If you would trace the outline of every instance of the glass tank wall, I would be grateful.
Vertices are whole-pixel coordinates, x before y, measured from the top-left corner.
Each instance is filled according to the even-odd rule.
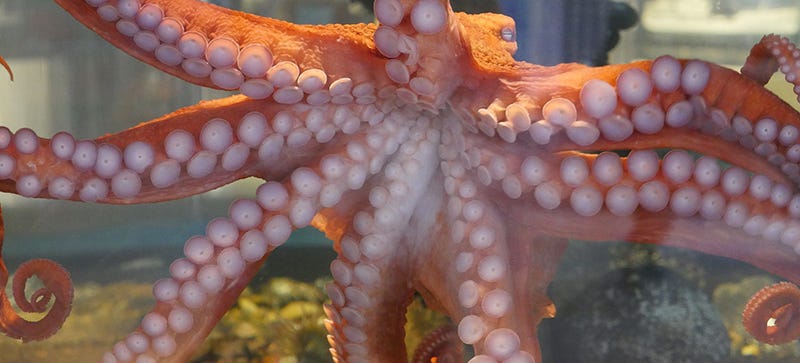
[[[31,200],[9,195],[0,195],[5,225],[3,255],[12,271],[21,261],[33,258],[51,258],[63,264],[71,273],[76,286],[75,308],[63,331],[46,342],[23,345],[0,336],[0,362],[85,362],[87,357],[96,357],[133,327],[150,303],[150,283],[167,275],[168,264],[181,253],[183,242],[190,236],[202,233],[208,221],[227,212],[228,204],[238,196],[251,196],[257,183],[246,180],[205,194],[180,200],[146,205],[98,205],[45,200]],[[105,43],[50,1],[0,0],[0,54],[8,61],[16,77],[12,83],[0,71],[0,123],[13,131],[26,126],[47,137],[65,129],[78,138],[90,138],[124,129],[204,99],[220,98],[228,93],[201,89],[144,65]],[[622,31],[619,42],[607,59],[613,63],[653,58],[663,54],[707,60],[739,69],[753,44],[766,33],[778,33],[800,41],[800,3],[791,0],[632,0],[626,2],[641,17],[634,27]],[[652,264],[690,281],[688,285],[713,301],[720,285],[742,283],[749,278],[770,279],[757,271],[723,260],[678,251],[632,247],[620,244],[573,244],[553,286],[554,299],[560,307],[587,285],[588,277],[612,272],[616,267],[637,268]],[[607,10],[603,1],[502,0],[498,1],[464,1],[460,6],[499,9],[518,20],[519,58],[551,65],[564,59],[587,60],[572,50],[601,45],[581,39],[581,31],[598,26],[596,13],[586,11],[587,6]],[[220,0],[215,3],[253,13],[305,24],[373,21],[368,5],[344,0]],[[265,276],[289,276],[309,284],[309,288],[319,285],[317,278],[326,276],[333,253],[328,243],[315,231],[301,231],[267,260]],[[776,348],[755,345],[744,336],[730,333],[733,342],[724,342],[735,357],[721,361],[758,362],[797,361],[800,351],[795,343]],[[547,361],[560,361],[558,327],[547,321],[541,335]],[[231,325],[225,333],[252,338],[259,327]],[[778,76],[777,89],[796,107],[791,88]],[[712,305],[726,320],[740,312],[726,312],[727,305]],[[226,361],[208,354],[202,361]],[[260,277],[255,283],[266,285],[268,277]],[[728,271],[733,270],[727,278],[713,275]],[[239,355],[236,361],[251,361]]]

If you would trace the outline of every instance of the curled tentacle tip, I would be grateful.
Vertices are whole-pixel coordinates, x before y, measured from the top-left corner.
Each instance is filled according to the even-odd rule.
[[[14,77],[13,72],[10,66],[1,55],[0,58],[0,65],[2,65],[6,70],[9,73],[10,79],[13,83],[14,80]]]
[[[54,334],[60,329],[70,312],[73,298],[73,287],[68,272],[54,261],[43,259],[34,259],[20,265],[13,277],[12,288],[14,299],[19,309],[26,312],[45,313],[44,317],[37,321],[30,321],[20,317],[12,308],[9,300],[5,294],[0,291],[0,332],[24,342],[42,340]],[[33,293],[30,298],[26,298],[25,293],[26,281],[35,274],[44,286]],[[0,265],[3,271],[5,266],[0,259]],[[7,283],[7,273],[4,279]],[[45,311],[49,305],[49,310]]]
[[[787,343],[800,338],[800,288],[791,283],[782,282],[765,287],[755,294],[748,302],[743,311],[743,323],[746,330],[756,339],[761,342],[774,345]]]
[[[456,327],[451,324],[446,324],[428,333],[423,340],[418,346],[412,359],[412,363],[428,363],[432,362],[443,363],[462,361],[464,353],[462,344],[459,339]]]

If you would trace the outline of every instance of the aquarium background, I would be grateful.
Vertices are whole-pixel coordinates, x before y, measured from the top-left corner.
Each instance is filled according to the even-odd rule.
[[[51,351],[59,351],[57,362],[79,362],[108,348],[106,327],[120,336],[137,325],[140,309],[149,307],[149,283],[168,275],[168,264],[181,254],[184,240],[203,231],[208,220],[224,215],[234,198],[252,196],[258,181],[244,180],[205,194],[175,201],[144,205],[105,205],[26,199],[11,195],[0,195],[6,229],[3,254],[12,271],[20,262],[32,258],[52,258],[68,268],[76,285],[76,309],[66,325],[96,326],[98,331],[80,337],[64,331],[49,342],[22,345],[0,337],[0,362],[41,362]],[[124,129],[204,99],[222,98],[226,93],[192,86],[147,66],[122,53],[79,24],[51,1],[0,0],[0,54],[10,63],[16,78],[12,84],[0,73],[0,123],[13,131],[28,126],[45,138],[65,129],[80,138],[90,138]],[[517,59],[551,65],[564,61],[617,63],[669,54],[680,57],[700,58],[739,69],[751,46],[765,33],[779,33],[799,41],[800,29],[800,3],[794,0],[655,0],[621,1],[639,13],[639,22],[630,29],[619,31],[619,44],[608,54],[610,33],[607,18],[613,11],[607,1],[583,0],[545,1],[463,1],[459,8],[481,11],[501,11],[517,19],[519,50]],[[569,306],[569,299],[586,292],[596,282],[591,277],[627,270],[622,280],[653,266],[661,277],[674,274],[712,301],[719,285],[770,277],[740,264],[667,249],[642,249],[625,244],[592,245],[574,242],[552,288],[556,304]],[[372,15],[364,4],[342,0],[222,0],[211,2],[257,14],[305,24],[372,21]],[[287,276],[311,284],[328,274],[328,266],[334,255],[330,244],[318,231],[300,230],[269,258],[256,284],[265,285],[272,276]],[[797,361],[797,345],[792,343],[775,354],[729,331],[729,350],[741,361]],[[541,336],[548,361],[560,361],[558,330],[545,323]],[[775,77],[776,90],[796,106],[791,88]]]

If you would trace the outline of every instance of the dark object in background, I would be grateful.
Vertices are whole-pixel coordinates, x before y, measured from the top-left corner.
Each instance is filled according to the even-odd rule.
[[[717,310],[708,297],[691,282],[669,269],[653,265],[646,265],[641,267],[617,269],[607,273],[578,291],[571,291],[572,297],[564,301],[555,301],[559,305],[556,318],[552,320],[546,319],[544,323],[547,327],[540,331],[545,361],[562,362],[587,362],[606,363],[629,362],[669,363],[680,362],[730,362],[730,342],[727,331]]]
[[[606,0],[584,0],[538,1],[527,2],[509,1],[505,13],[510,14],[522,13],[530,15],[526,17],[518,17],[518,41],[520,49],[517,57],[542,65],[552,65],[568,62],[575,62],[596,66],[608,64],[608,52],[616,46],[620,38],[620,31],[634,26],[638,21],[638,15],[632,7],[624,3]]]

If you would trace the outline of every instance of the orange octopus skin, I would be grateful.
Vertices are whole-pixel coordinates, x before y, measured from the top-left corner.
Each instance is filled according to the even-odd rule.
[[[325,287],[332,301],[325,305],[332,357],[338,362],[407,362],[403,337],[404,312],[415,292],[452,319],[458,340],[474,348],[473,362],[541,362],[536,324],[557,311],[545,293],[569,238],[591,241],[621,240],[681,247],[741,260],[796,283],[800,281],[800,143],[800,114],[762,86],[777,68],[797,83],[795,47],[785,38],[767,36],[753,50],[741,74],[704,61],[670,58],[593,68],[572,63],[546,68],[512,59],[516,48],[513,19],[497,14],[456,14],[445,0],[377,0],[375,6],[378,24],[302,26],[189,0],[55,0],[75,18],[119,49],[162,71],[199,86],[237,91],[241,94],[193,105],[117,133],[78,143],[70,133],[42,139],[29,129],[0,129],[0,190],[29,197],[118,204],[148,203],[187,197],[251,176],[265,180],[252,199],[235,200],[227,216],[209,221],[205,235],[188,238],[184,254],[154,286],[155,306],[137,329],[106,351],[102,361],[186,362],[269,256],[294,229],[313,224],[333,240],[339,257],[331,263],[332,282]],[[798,293],[786,283],[760,291],[744,311],[744,322],[756,338],[776,343],[797,339]],[[34,269],[57,298],[43,330],[18,323],[4,298],[0,325],[13,339],[40,339],[54,332],[69,312],[68,275],[54,266],[37,262]],[[34,295],[33,308],[51,297],[43,290]],[[672,150],[662,158],[654,149]],[[623,158],[611,151],[631,151]],[[697,161],[687,150],[704,156]]]
[[[752,336],[761,341],[771,344],[784,344],[796,340],[800,333],[800,324],[797,319],[800,315],[800,307],[797,302],[800,301],[800,289],[795,285],[786,282],[782,282],[764,288],[757,293],[748,303],[743,312],[744,320],[744,325]]]
[[[34,259],[26,262],[18,267],[14,275],[12,286],[15,301],[20,310],[30,313],[45,313],[44,317],[36,321],[30,321],[20,317],[14,309],[5,293],[5,288],[0,293],[0,332],[12,338],[21,340],[25,342],[45,339],[56,333],[60,329],[70,312],[73,298],[72,285],[67,272],[59,265],[53,261],[44,259]],[[5,287],[8,281],[9,274],[2,257],[2,244],[5,231],[2,221],[2,216],[0,212],[0,286]],[[25,286],[28,279],[36,274],[44,286],[32,294],[30,298],[25,296]],[[53,306],[47,306],[54,297]]]
[[[13,72],[11,68],[4,58],[0,57],[0,65],[2,65],[6,70],[9,74],[10,80],[13,81],[14,79],[14,77]]]
[[[423,341],[417,347],[414,355],[411,360],[412,363],[448,363],[461,361],[464,355],[463,346],[457,335],[455,327],[450,325],[444,325],[428,333]]]

